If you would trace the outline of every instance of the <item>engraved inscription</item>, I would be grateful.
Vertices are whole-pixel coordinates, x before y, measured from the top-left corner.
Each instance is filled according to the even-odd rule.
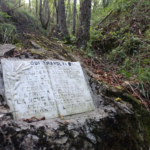
[[[13,111],[14,118],[17,120],[24,118],[29,118],[35,116],[39,118],[44,117],[47,119],[52,118],[58,117],[60,114],[65,116],[66,115],[70,115],[78,113],[81,113],[89,111],[94,110],[94,105],[83,74],[82,69],[79,62],[67,62],[44,60],[28,60],[24,61],[20,60],[12,60],[2,59],[3,74],[4,76],[5,91],[7,102],[10,107],[11,111]]]

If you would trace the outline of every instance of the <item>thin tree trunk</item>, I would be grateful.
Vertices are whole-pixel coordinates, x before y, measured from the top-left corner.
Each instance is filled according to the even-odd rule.
[[[45,0],[45,7],[44,20],[43,18],[42,11],[43,13],[42,6],[42,0],[40,0],[39,14],[41,23],[43,28],[46,29],[47,29],[50,17],[50,13],[48,5],[48,0]]]
[[[67,23],[69,27],[70,25],[70,21],[72,18],[71,12],[72,8],[71,10],[72,5],[70,5],[70,0],[67,2],[69,2],[68,9],[68,16]]]
[[[42,0],[40,0],[39,11],[40,21],[42,17]]]
[[[21,0],[19,0],[19,8],[21,5]]]
[[[47,15],[48,5],[48,1],[46,0],[44,0],[44,12],[45,10],[44,15],[44,22],[46,22],[47,17],[48,13]]]
[[[105,7],[105,2],[106,4],[105,0],[103,0],[103,7]]]
[[[69,35],[66,24],[66,20],[65,9],[65,5],[64,0],[59,0],[58,6],[59,12],[58,11],[59,17],[59,22],[60,28],[62,35],[62,37],[67,37]]]
[[[29,10],[31,13],[31,4],[30,0],[29,1]]]
[[[72,30],[72,34],[74,35],[75,34],[75,30],[76,20],[76,0],[74,0],[73,7],[73,17]]]
[[[36,16],[38,16],[38,0],[36,0]]]
[[[26,12],[26,3],[24,1],[24,9]]]
[[[53,2],[53,10],[52,19],[52,23],[56,22],[54,21],[55,13],[54,9],[55,5]]]
[[[59,18],[58,9],[58,5],[56,1],[57,0],[54,0],[54,4],[56,9],[56,18],[57,26],[59,23]]]
[[[93,14],[95,12],[97,4],[97,0],[94,0],[93,10]]]
[[[69,27],[69,14],[70,4],[70,0],[68,0],[67,7],[66,16],[67,24]]]
[[[77,34],[77,46],[78,48],[82,48],[85,49],[87,44],[87,42],[90,38],[90,27],[91,11],[91,0],[83,0],[85,1],[80,1],[80,11],[79,22]]]

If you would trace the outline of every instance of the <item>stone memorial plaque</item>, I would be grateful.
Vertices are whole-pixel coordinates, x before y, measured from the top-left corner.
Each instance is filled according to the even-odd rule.
[[[15,120],[31,118],[35,116],[39,118],[45,117],[47,119],[52,118],[59,117],[60,114],[64,116],[69,115],[90,111],[95,109],[94,105],[86,82],[84,76],[82,69],[79,62],[66,62],[62,61],[40,60],[24,60],[2,59],[1,62],[2,62],[3,74],[5,89],[5,95],[10,109],[13,113]]]

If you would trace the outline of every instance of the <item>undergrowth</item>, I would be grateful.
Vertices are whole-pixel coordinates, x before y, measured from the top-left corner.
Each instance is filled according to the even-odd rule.
[[[16,44],[16,42],[20,42],[19,39],[20,37],[18,36],[22,35],[23,32],[37,33],[42,35],[46,35],[47,34],[46,30],[43,29],[39,20],[40,19],[28,11],[24,10],[24,8],[22,7],[20,7],[10,1],[2,0],[1,4],[2,3],[4,7],[0,7],[0,43],[9,43]],[[16,7],[17,9],[14,8]],[[10,10],[12,11],[7,11]]]
[[[107,60],[108,64],[114,64],[114,66],[117,66],[117,73],[125,76],[127,80],[131,80],[137,83],[140,83],[142,94],[146,96],[145,94],[146,92],[144,87],[146,86],[149,91],[150,84],[150,46],[150,24],[149,26],[150,18],[150,2],[147,0],[144,1],[140,0],[139,1],[135,0],[120,0],[116,1],[112,1],[106,8],[100,5],[92,15],[92,24],[90,32],[91,38],[87,46],[88,54],[89,50],[93,56],[93,54],[103,56],[104,60]],[[99,26],[98,27],[99,22],[113,9],[113,13]]]

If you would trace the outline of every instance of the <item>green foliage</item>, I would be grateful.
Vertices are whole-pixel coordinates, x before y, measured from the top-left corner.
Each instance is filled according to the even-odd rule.
[[[91,41],[95,41],[100,39],[103,38],[104,38],[103,32],[103,28],[102,28],[99,30],[93,29],[95,28],[90,28],[90,37]]]
[[[71,45],[68,45],[70,46],[66,46],[71,49],[75,49],[75,46]]]
[[[121,36],[118,36],[121,34],[117,34],[114,32],[109,33],[115,38],[121,40],[121,43],[123,43],[116,48],[111,51],[109,55],[107,55],[107,58],[110,59],[116,60],[116,58],[120,58],[124,59],[128,56],[126,55],[136,55],[134,54],[138,53],[138,51],[141,45],[143,44],[139,38],[134,34],[129,32],[124,34],[124,37],[121,38]],[[123,37],[123,34],[122,35]]]
[[[132,75],[124,70],[122,70],[121,73],[122,74],[126,76],[127,77],[132,77],[130,76]]]
[[[76,37],[77,36],[71,35],[70,38],[71,43],[74,44],[75,44],[77,40]]]
[[[137,76],[139,80],[143,83],[146,82],[150,84],[150,68],[148,67],[144,68],[139,68],[139,74]]]
[[[3,43],[14,43],[14,41],[17,37],[17,35],[18,37],[16,28],[13,24],[5,23],[0,23],[0,36],[2,37],[3,41]]]
[[[92,57],[93,55],[93,53],[91,49],[92,45],[91,46],[91,41],[89,41],[88,43],[87,41],[86,53],[87,55]]]
[[[0,17],[8,18],[12,17],[10,16],[6,13],[4,12],[0,12]]]

